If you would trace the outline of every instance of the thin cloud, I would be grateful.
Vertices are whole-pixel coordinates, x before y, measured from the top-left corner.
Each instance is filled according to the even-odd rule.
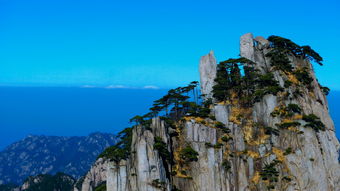
[[[110,89],[124,89],[129,88],[129,87],[122,85],[108,85],[110,86],[106,86],[105,88]]]
[[[101,86],[85,85],[81,86],[83,88],[97,88],[114,89],[152,89],[157,90],[155,89],[160,89],[160,87],[152,85],[148,85],[141,87],[136,87],[121,85],[113,85],[103,86],[105,87]]]
[[[84,88],[96,88],[96,86],[90,85],[84,85],[80,87]]]
[[[159,87],[152,85],[146,85],[148,86],[144,86],[143,89],[159,89]]]

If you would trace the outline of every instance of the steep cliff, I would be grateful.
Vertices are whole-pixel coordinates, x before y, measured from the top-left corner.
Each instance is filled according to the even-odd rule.
[[[74,191],[93,191],[98,187],[106,183],[106,177],[107,173],[108,161],[101,158],[99,158],[91,167],[91,168],[84,177],[82,177],[78,180],[74,186]]]
[[[200,64],[201,89],[204,99],[200,105],[194,90],[193,93],[195,102],[188,102],[186,95],[193,86],[170,90],[168,95],[157,101],[148,115],[134,118],[136,124],[132,129],[132,133],[127,142],[114,148],[111,155],[103,156],[108,160],[106,180],[107,191],[155,191],[159,190],[206,191],[218,190],[222,191],[259,190],[296,190],[335,191],[340,189],[339,143],[335,135],[333,122],[329,115],[326,95],[329,89],[320,85],[315,76],[311,62],[322,64],[322,58],[308,46],[299,46],[287,39],[272,36],[267,39],[260,37],[253,38],[252,33],[241,36],[240,45],[240,58],[226,60],[217,65],[213,52],[202,58]],[[157,113],[162,110],[165,116],[157,118]],[[170,108],[168,100],[175,104]]]

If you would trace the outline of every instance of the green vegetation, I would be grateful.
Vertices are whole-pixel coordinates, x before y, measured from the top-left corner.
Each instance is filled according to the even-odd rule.
[[[167,127],[175,129],[176,128],[175,121],[177,121],[184,116],[189,116],[206,118],[210,116],[210,111],[209,107],[213,100],[208,100],[200,104],[197,87],[199,82],[193,81],[189,85],[184,87],[180,87],[173,89],[169,90],[167,94],[158,100],[154,101],[153,107],[150,108],[150,112],[144,115],[138,115],[130,119],[130,121],[134,126],[126,129],[119,133],[117,137],[120,141],[115,145],[108,148],[102,153],[97,158],[104,158],[109,159],[118,163],[120,160],[128,158],[131,152],[132,130],[136,126],[140,126],[146,130],[151,130],[150,127],[152,122],[152,118],[159,116],[165,123]],[[171,162],[171,155],[167,148],[166,144],[158,136],[155,139],[154,147],[159,153],[166,163],[166,161]],[[189,94],[193,94],[194,100],[190,100]],[[173,136],[178,136],[178,132],[175,132],[170,135]]]
[[[181,150],[179,156],[185,163],[196,161],[198,160],[198,155],[199,155],[192,147],[188,146],[187,146]]]
[[[292,148],[290,147],[288,147],[283,154],[286,155],[288,155],[292,153]]]
[[[253,62],[245,58],[231,59],[233,58],[231,58],[218,64],[216,76],[215,80],[215,84],[213,87],[213,96],[216,100],[221,101],[225,101],[229,99],[230,97],[231,90],[235,91],[239,95],[243,90],[247,91],[251,91],[243,88],[248,87],[247,85],[251,77],[257,76],[251,73],[255,70],[251,67],[245,66],[244,69],[246,78],[241,76],[241,71],[239,67],[239,65],[249,64],[253,64]],[[248,92],[243,92],[246,93]]]
[[[297,70],[293,72],[293,73],[297,79],[299,81],[303,84],[307,86],[310,89],[312,89],[311,83],[313,82],[313,79],[310,75],[308,71],[308,68],[304,67],[305,68],[299,69]]]
[[[96,187],[94,191],[106,191],[107,190],[106,185],[106,181],[102,183]]]
[[[266,127],[263,123],[259,122],[258,123],[254,123],[254,129],[263,129],[265,134],[268,135],[272,135],[279,136],[280,131],[277,129],[267,126]],[[246,155],[246,152],[245,153]]]
[[[228,160],[224,159],[226,160],[223,160],[222,165],[225,169],[227,171],[229,171],[231,168],[231,164]]]
[[[301,113],[301,108],[296,104],[288,104],[287,108],[287,112],[296,113]]]
[[[233,138],[229,136],[224,136],[220,138],[222,139],[221,140],[225,142],[229,142],[229,141],[233,140]]]
[[[40,175],[33,177],[29,177],[25,180],[30,186],[29,188],[24,191],[39,191],[56,190],[71,191],[73,190],[73,186],[75,182],[75,179],[74,179],[70,176],[63,173],[58,173],[53,176],[51,175]],[[39,182],[34,180],[39,179]]]
[[[269,94],[277,95],[277,93],[284,90],[281,86],[280,88],[278,81],[277,81],[274,79],[274,75],[271,73],[267,73],[263,75],[259,75],[259,77],[257,81],[258,86],[255,92],[255,98],[254,98],[256,102],[261,100],[264,95]]]
[[[319,64],[319,65],[323,65],[322,60],[323,62],[323,58],[309,46],[308,45],[306,46],[301,46],[304,58],[306,58]]]
[[[297,104],[289,104],[286,106],[284,106],[278,109],[274,110],[271,114],[272,117],[278,117],[276,116],[285,117],[290,117],[294,116],[295,112],[296,113],[300,114],[302,110],[301,109]]]
[[[175,122],[170,118],[165,116],[161,116],[160,119],[164,121],[167,127],[169,127],[175,129],[176,127]]]
[[[217,121],[215,124],[215,127],[221,129],[228,128],[221,122]]]
[[[308,89],[312,89],[311,82],[312,84],[313,79],[310,75],[309,68],[306,67],[294,69],[290,61],[288,56],[290,55],[294,56],[298,58],[305,59],[318,63],[319,65],[323,65],[322,62],[323,61],[322,57],[309,46],[300,46],[288,39],[282,37],[276,36],[271,36],[267,38],[270,42],[271,50],[265,56],[270,58],[271,64],[275,70],[279,70],[284,72],[287,74],[293,74],[299,82],[308,87]],[[284,85],[286,89],[292,85],[291,81],[287,80]],[[298,94],[294,94],[294,96],[298,96]]]
[[[271,127],[265,126],[264,127],[266,136],[267,135],[272,135],[279,136],[279,130],[276,129]]]
[[[287,88],[288,88],[293,84],[290,80],[286,80],[284,83],[284,87]]]
[[[151,124],[152,113],[149,113],[143,116],[141,116],[137,115],[130,119],[130,123],[135,123],[136,125],[140,125],[144,127],[149,127]]]
[[[302,119],[308,123],[303,126],[308,127],[309,127],[313,129],[317,132],[322,131],[324,131],[326,127],[325,126],[321,121],[320,118],[313,114],[308,114],[310,115],[303,115],[303,118]]]
[[[169,162],[171,161],[171,155],[167,148],[167,146],[165,142],[163,141],[161,137],[155,137],[154,144],[154,146],[153,144],[155,150],[157,150],[162,159]]]
[[[130,120],[130,122],[136,125],[141,125],[147,129],[150,127],[152,118],[159,116],[165,121],[167,125],[172,128],[176,128],[173,121],[177,121],[182,117],[186,115],[187,116],[199,117],[206,118],[210,117],[210,111],[209,107],[212,102],[211,98],[201,103],[197,88],[198,84],[198,81],[192,81],[189,85],[184,87],[180,87],[173,89],[169,90],[167,94],[158,100],[154,101],[153,107],[150,108],[150,112],[146,114],[141,116],[137,115]],[[189,95],[189,94],[193,95],[193,100]]]
[[[288,182],[291,182],[292,180],[292,179],[286,176],[285,176],[281,179]]]
[[[320,87],[322,91],[325,95],[329,95],[330,89],[330,88],[323,86],[320,85]]]
[[[195,117],[208,118],[210,113],[210,111],[209,107],[207,103],[203,102],[203,106],[199,105],[194,102],[190,102],[186,101],[187,102],[182,102],[183,107],[187,114],[187,115]]]
[[[268,37],[269,42],[270,40],[270,45],[273,50],[280,52],[278,53],[287,54],[292,54],[295,56],[300,57],[304,59],[306,58],[321,65],[322,65],[323,58],[309,46],[300,46],[288,39],[282,37],[271,35],[273,36]]]
[[[262,170],[261,169],[260,175],[262,178],[262,180],[268,180],[269,182],[268,189],[273,189],[276,187],[273,184],[273,183],[278,182],[279,172],[276,168],[276,165],[280,162],[276,160],[275,160],[270,163],[265,165]]]
[[[220,143],[214,144],[212,144],[208,142],[206,142],[205,145],[206,147],[211,148],[219,149],[224,145]]]
[[[215,80],[215,84],[213,87],[213,96],[216,100],[221,101],[227,100],[230,96],[229,91],[228,91],[231,86],[229,80],[229,74],[225,65],[225,64],[220,63],[217,67],[217,71]]]
[[[109,147],[102,152],[98,157],[99,158],[104,158],[112,160],[118,163],[119,161],[123,159],[127,159],[130,154],[132,137],[132,132],[133,128],[126,128],[118,134],[117,138],[120,140],[116,145]]]
[[[223,132],[228,134],[229,133],[231,132],[229,128],[225,126],[222,122],[216,121],[215,123],[215,127],[222,130]]]
[[[270,51],[270,52],[265,55],[266,57],[270,57],[271,59],[271,64],[276,70],[280,70],[286,72],[292,72],[293,70],[293,68],[287,56],[287,51],[284,49],[279,48],[275,48]]]
[[[175,186],[174,186],[171,191],[183,191],[179,189]]]
[[[284,129],[288,129],[290,127],[296,127],[301,125],[301,123],[294,121],[292,122],[285,122],[278,124],[275,125],[278,127]]]
[[[240,97],[240,101],[243,106],[251,106],[255,102],[259,101],[263,96],[267,94],[271,94],[276,95],[279,91],[283,91],[283,88],[279,86],[278,82],[274,79],[274,75],[271,73],[267,73],[262,75],[252,66],[253,62],[245,58],[240,58],[238,59],[230,59],[219,63],[217,70],[215,81],[215,85],[213,87],[213,97],[218,101],[226,101],[231,99],[232,93],[236,93],[237,96]],[[244,74],[242,77],[240,66],[243,70]]]
[[[232,131],[230,129],[226,127],[227,128],[223,128],[222,130],[223,132],[228,134],[229,133]]]
[[[188,86],[175,88],[168,91],[168,94],[167,94],[160,99],[155,101],[152,108],[150,108],[151,113],[153,113],[153,117],[154,117],[158,114],[163,111],[165,111],[165,116],[169,116],[169,114],[172,114],[172,117],[176,120],[178,120],[183,114],[189,110],[191,112],[196,114],[202,112],[198,110],[201,109],[198,105],[198,99],[199,99],[197,91],[198,82],[196,81],[192,81]],[[194,101],[191,102],[187,100],[189,100],[190,96],[189,95],[189,91],[194,97]]]
[[[165,189],[166,187],[166,183],[161,181],[158,179],[154,179],[151,184],[153,187],[161,189]]]

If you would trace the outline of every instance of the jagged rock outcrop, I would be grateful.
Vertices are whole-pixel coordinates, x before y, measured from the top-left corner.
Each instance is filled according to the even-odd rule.
[[[207,55],[202,57],[200,61],[199,69],[200,75],[200,82],[202,95],[203,95],[205,99],[212,98],[212,91],[214,83],[214,80],[216,76],[216,68],[217,64],[216,63],[216,59],[213,51],[209,51],[211,52]]]
[[[334,124],[328,113],[328,104],[322,88],[317,81],[310,61],[304,57],[291,54],[286,55],[292,68],[291,71],[283,71],[276,68],[273,63],[273,57],[266,56],[272,49],[270,42],[262,37],[254,37],[249,33],[241,37],[240,48],[241,56],[247,59],[245,66],[249,66],[258,71],[257,75],[262,77],[261,83],[269,83],[268,87],[259,84],[254,88],[263,88],[250,95],[256,100],[251,103],[231,90],[228,100],[220,102],[215,101],[209,105],[211,111],[209,117],[205,118],[195,116],[185,115],[179,120],[175,121],[171,125],[160,117],[153,118],[151,125],[136,125],[133,130],[130,156],[126,160],[108,162],[107,169],[107,191],[154,191],[158,190],[207,191],[217,190],[221,191],[276,190],[291,191],[295,190],[314,191],[340,191],[340,166],[338,161],[340,146],[334,132]],[[216,61],[212,53],[202,58],[200,64],[202,93],[211,97],[212,86],[216,75]],[[310,83],[303,84],[301,76],[310,77]]]
[[[107,160],[103,160],[103,158],[99,158],[91,167],[91,168],[84,177],[81,177],[77,182],[74,187],[74,191],[94,191],[96,187],[106,182],[106,179],[108,162]]]
[[[240,39],[240,53],[241,57],[244,57],[252,61],[254,61],[255,58],[253,46],[254,44],[253,35],[252,33],[248,33],[243,35],[242,35]]]
[[[131,157],[127,161],[123,160],[119,163],[111,162],[108,167],[109,168],[107,176],[107,191],[122,190],[133,190],[137,189],[140,191],[157,191],[158,189],[155,181],[158,180],[159,186],[168,190],[171,190],[170,183],[167,177],[168,177],[167,170],[169,167],[164,165],[163,161],[158,154],[158,153],[154,148],[154,141],[155,137],[161,137],[164,142],[170,144],[170,139],[167,128],[165,126],[164,121],[162,121],[158,118],[153,119],[149,130],[144,130],[146,129],[138,125],[133,131]]]

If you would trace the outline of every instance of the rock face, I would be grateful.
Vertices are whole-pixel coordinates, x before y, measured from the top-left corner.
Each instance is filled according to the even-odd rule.
[[[84,177],[80,178],[77,182],[74,187],[74,191],[94,191],[96,187],[106,182],[106,178],[107,172],[108,161],[103,160],[102,158],[99,158],[92,166],[91,168]]]
[[[249,107],[241,107],[239,103],[240,98],[234,96],[231,102],[216,103],[210,104],[212,118],[204,118],[186,116],[174,125],[169,125],[158,117],[153,119],[150,127],[136,126],[133,130],[130,158],[117,162],[108,162],[107,169],[107,191],[154,191],[158,190],[207,191],[217,190],[221,191],[276,190],[292,191],[296,190],[313,191],[340,191],[339,142],[336,137],[333,122],[329,115],[327,100],[315,77],[311,63],[307,60],[290,55],[289,59],[294,69],[309,68],[309,73],[312,78],[312,90],[304,87],[289,73],[284,73],[273,69],[271,60],[264,55],[270,51],[269,42],[260,36],[254,39],[251,33],[241,36],[240,48],[241,56],[254,62],[254,68],[259,70],[260,74],[273,73],[275,79],[284,90],[275,95],[268,93]],[[211,98],[212,87],[216,74],[216,61],[211,51],[209,55],[202,57],[200,64],[202,93]],[[305,117],[313,114],[325,125],[325,129],[318,131],[312,128]],[[160,138],[165,145],[166,149],[170,154],[171,160],[164,158],[161,152],[155,148],[155,141]],[[183,152],[189,145],[199,156],[183,163]],[[298,112],[288,116],[285,113],[288,106],[293,108],[294,105],[299,108]],[[294,85],[285,88],[288,79],[293,81]],[[215,124],[221,124],[225,127],[221,128]],[[196,155],[192,151],[189,155]]]
[[[40,174],[54,174],[58,172],[64,172],[76,178],[78,178],[87,172],[98,155],[106,148],[116,143],[116,138],[114,134],[98,133],[93,133],[88,136],[76,137],[41,136],[30,136],[9,146],[0,153],[0,184],[12,183],[19,184],[29,176],[34,176]]]
[[[216,66],[217,68],[216,59],[213,51],[209,51],[211,52],[207,55],[201,58],[199,66],[200,77],[201,91],[203,96],[204,94],[204,98],[212,98],[212,91],[214,83],[214,80],[216,76]]]
[[[132,145],[132,153],[131,158],[126,161],[122,161],[118,164],[111,162],[107,176],[107,191],[126,190],[152,191],[160,190],[156,187],[158,186],[165,189],[170,190],[170,182],[167,177],[169,176],[167,169],[170,167],[164,165],[163,161],[154,148],[154,141],[155,137],[161,137],[165,143],[170,143],[170,139],[167,128],[165,126],[164,122],[158,118],[154,118],[152,122],[150,130],[146,130],[140,126],[138,126],[133,130]],[[161,184],[155,185],[156,179]]]
[[[253,46],[254,46],[253,34],[252,33],[248,33],[243,35],[242,35],[240,39],[240,53],[241,57],[244,57],[252,61],[254,61],[254,50]]]

